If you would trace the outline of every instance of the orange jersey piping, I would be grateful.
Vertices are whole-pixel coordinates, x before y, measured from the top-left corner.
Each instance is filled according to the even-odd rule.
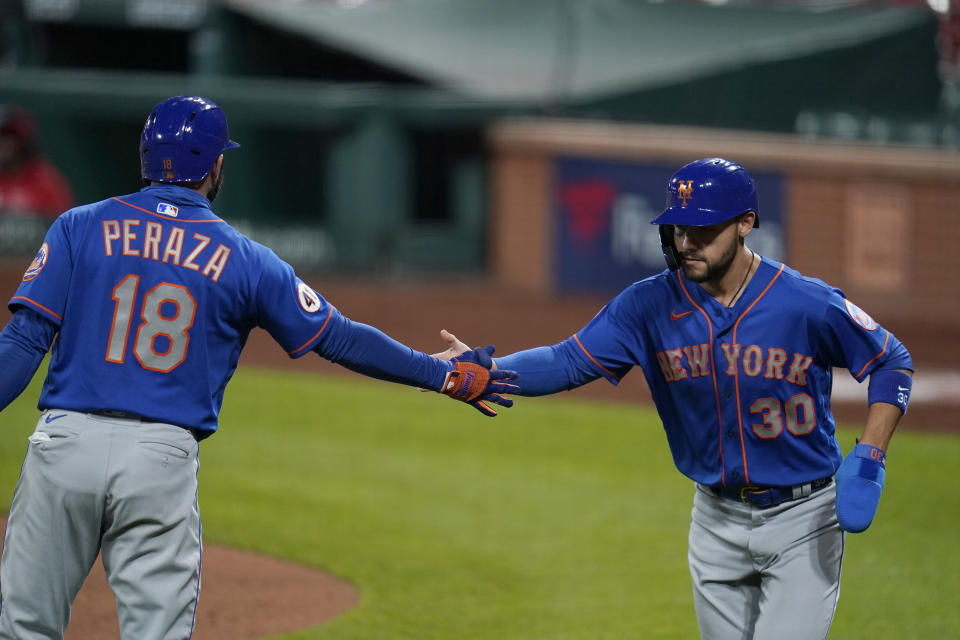
[[[721,461],[721,483],[725,485],[725,462],[723,446],[723,429],[722,412],[718,389],[713,348],[713,331],[712,323],[707,313],[693,299],[687,290],[677,269],[677,280],[684,294],[691,303],[704,317],[707,323],[709,330],[709,358],[711,366],[711,373],[715,395],[718,419],[718,445]]]
[[[746,485],[750,483],[743,431],[742,414],[739,387],[739,368],[735,367],[734,369],[735,389],[739,434],[744,467],[744,481]],[[761,298],[765,295],[782,272],[785,266],[781,263],[781,267],[761,293],[748,307],[735,322],[732,334],[733,345],[737,345],[737,332],[740,321],[748,314]]]
[[[856,376],[858,380],[864,373],[869,366],[871,364],[885,353],[889,339],[890,333],[888,330],[886,333],[883,347],[879,353],[869,360],[859,372]]]
[[[55,317],[62,322],[62,317],[58,314],[54,312],[50,309],[44,306],[33,300],[23,296],[15,296],[10,299],[12,300],[24,300],[49,313]]]
[[[111,199],[132,208],[139,210],[152,216],[167,220],[174,220],[185,223],[207,223],[224,222],[220,219],[204,220],[187,220],[168,216],[156,213],[141,207],[122,200],[116,197],[112,197]]]
[[[579,340],[578,336],[575,333],[573,337],[581,349],[585,354],[597,367],[608,375],[616,380],[620,381],[620,378],[604,367],[588,352]]]
[[[288,352],[289,355],[294,355],[305,348],[315,340],[319,335],[323,333],[329,321],[332,316],[333,307],[331,304],[331,308],[326,319],[323,324],[320,330],[306,342],[298,348]]]

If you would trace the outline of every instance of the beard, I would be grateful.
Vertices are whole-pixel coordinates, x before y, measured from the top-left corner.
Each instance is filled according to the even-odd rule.
[[[207,198],[211,204],[213,203],[220,191],[222,186],[224,176],[224,172],[221,170],[214,179],[214,183],[212,187],[207,195]]]
[[[729,269],[736,255],[739,245],[739,239],[735,236],[729,245],[717,261],[712,263],[704,259],[703,266],[699,264],[690,265],[685,262],[681,262],[681,266],[685,277],[692,282],[700,283],[718,280],[724,276]],[[692,256],[694,254],[685,254],[680,257]]]

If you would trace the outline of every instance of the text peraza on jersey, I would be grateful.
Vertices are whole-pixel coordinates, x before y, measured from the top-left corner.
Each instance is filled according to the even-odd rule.
[[[174,265],[199,272],[214,281],[218,281],[229,258],[232,249],[220,243],[215,249],[210,250],[211,237],[198,233],[188,233],[183,227],[138,219],[125,219],[123,220],[106,220],[102,222],[105,254],[108,258],[117,255],[143,258]]]

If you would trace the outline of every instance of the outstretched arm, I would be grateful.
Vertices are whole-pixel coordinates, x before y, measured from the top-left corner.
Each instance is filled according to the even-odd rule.
[[[505,369],[516,372],[517,382],[522,389],[509,392],[517,395],[532,396],[546,395],[580,386],[600,377],[595,370],[583,364],[581,360],[573,356],[576,348],[572,338],[552,346],[543,346],[525,350],[493,359],[492,370]],[[458,358],[470,348],[449,331],[441,330],[441,339],[447,349],[433,355],[444,360]]]
[[[496,415],[489,406],[474,404],[497,391],[512,393],[514,385],[503,387],[501,382],[511,377],[507,372],[493,372],[476,362],[446,362],[415,350],[389,337],[377,328],[348,319],[318,293],[297,277],[291,266],[278,258],[265,247],[257,245],[262,266],[255,281],[250,283],[254,300],[251,321],[267,330],[293,359],[312,351],[326,359],[362,374],[384,380],[437,391],[471,404],[487,415]],[[500,401],[506,407],[510,401]],[[498,397],[490,401],[504,400]]]
[[[505,370],[494,372],[489,370],[491,347],[486,353],[486,362],[475,357],[472,361],[448,362],[415,350],[391,338],[377,328],[350,320],[336,312],[328,329],[313,350],[326,359],[362,374],[379,379],[437,391],[472,405],[486,415],[495,417],[496,413],[486,402],[508,407],[513,403],[498,393],[515,393],[520,389],[508,381],[513,379],[513,373]]]
[[[425,388],[434,391],[441,390],[445,377],[454,368],[451,364],[415,350],[393,339],[375,327],[353,321],[335,312],[324,335],[313,349],[321,357],[361,374],[383,380]]]

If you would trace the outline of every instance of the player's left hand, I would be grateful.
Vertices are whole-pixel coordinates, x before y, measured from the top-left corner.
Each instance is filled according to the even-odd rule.
[[[881,449],[865,444],[857,444],[843,461],[836,475],[837,486],[836,509],[838,520],[842,529],[852,533],[862,532],[869,527],[876,513],[881,495],[885,477],[885,452]]]
[[[510,382],[518,377],[515,372],[508,370],[490,370],[493,365],[492,356],[495,350],[492,345],[463,352],[452,360],[455,366],[454,370],[448,373],[442,387],[441,392],[455,399],[468,403],[485,415],[493,418],[498,413],[489,403],[496,404],[509,408],[513,405],[513,401],[499,394],[504,393],[519,393],[521,387]]]

